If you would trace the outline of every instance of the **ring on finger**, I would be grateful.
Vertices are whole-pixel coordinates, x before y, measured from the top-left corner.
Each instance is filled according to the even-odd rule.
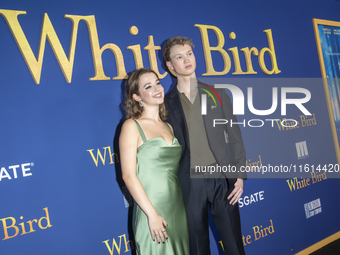
[[[167,230],[163,229],[162,232],[165,232]]]

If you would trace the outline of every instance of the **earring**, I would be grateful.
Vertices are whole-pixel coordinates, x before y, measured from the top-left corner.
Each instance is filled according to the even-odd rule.
[[[141,100],[139,101],[139,105],[142,109],[143,105],[143,104]]]

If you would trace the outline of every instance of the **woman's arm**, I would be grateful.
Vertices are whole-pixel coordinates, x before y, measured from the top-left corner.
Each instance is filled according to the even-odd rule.
[[[166,232],[161,232],[167,224],[163,217],[159,216],[147,196],[143,187],[136,174],[137,166],[137,161],[136,163],[137,155],[137,148],[141,138],[137,127],[135,122],[131,119],[124,122],[120,136],[119,140],[120,156],[122,172],[122,177],[127,187],[135,201],[148,217],[150,231],[152,236],[152,239],[155,240],[155,236],[156,234],[157,241],[160,242],[159,236],[164,244],[164,237],[168,239]]]

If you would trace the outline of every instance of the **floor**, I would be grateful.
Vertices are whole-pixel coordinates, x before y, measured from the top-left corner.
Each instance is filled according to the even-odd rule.
[[[340,255],[340,239],[333,241],[333,242],[318,250],[310,254],[313,255]]]

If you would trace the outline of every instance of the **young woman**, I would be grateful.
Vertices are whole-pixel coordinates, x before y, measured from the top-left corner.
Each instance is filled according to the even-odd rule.
[[[127,113],[127,119],[123,125],[119,141],[123,179],[135,201],[133,215],[133,228],[136,244],[137,255],[189,255],[189,242],[186,213],[183,201],[181,188],[177,174],[182,148],[173,134],[171,126],[165,122],[166,114],[164,103],[164,90],[156,73],[150,69],[141,68],[131,73],[126,82],[126,97],[124,105]]]

